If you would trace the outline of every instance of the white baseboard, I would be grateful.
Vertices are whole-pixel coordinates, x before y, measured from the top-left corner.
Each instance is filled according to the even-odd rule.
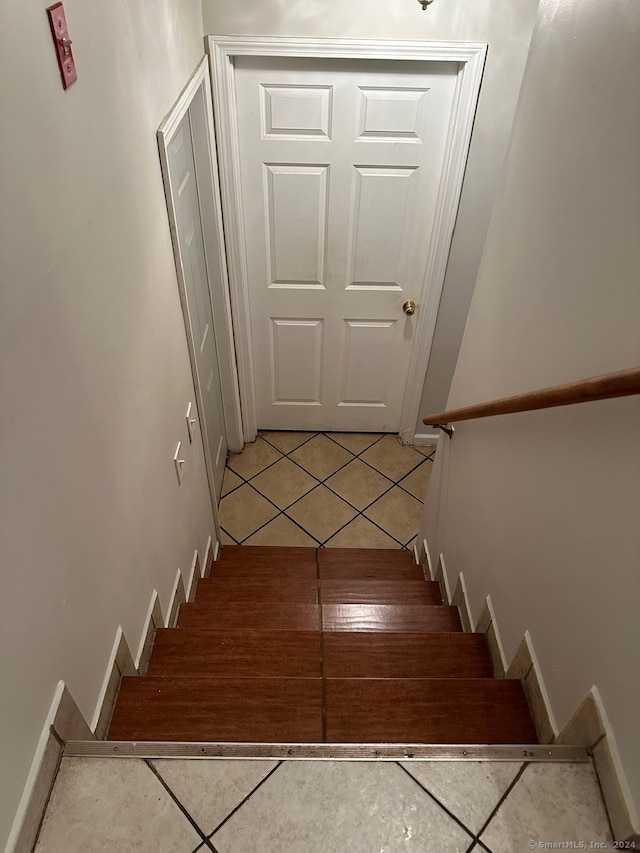
[[[421,561],[426,578],[431,581],[435,580],[433,565],[427,540],[423,538],[421,551],[422,557]]]
[[[440,438],[440,433],[416,433],[413,437],[412,445],[420,447],[424,446],[437,445]]]
[[[496,677],[521,680],[540,742],[546,744],[585,746],[591,754],[614,835],[618,841],[634,842],[640,850],[640,820],[620,757],[613,730],[597,687],[593,686],[570,720],[559,733],[557,724],[530,633],[526,631],[510,663],[507,663],[491,598],[488,594],[473,631],[486,634]],[[459,607],[463,626],[467,620],[471,626],[469,598],[463,573],[459,574],[453,597],[449,597],[449,582],[444,558],[441,554],[434,579],[439,581],[446,601]],[[428,543],[423,539],[422,550],[430,566]]]
[[[443,554],[440,554],[434,578],[440,585],[442,593],[443,601],[448,604],[451,604],[452,600],[451,590],[450,589],[447,570]]]
[[[458,607],[463,628],[465,632],[469,633],[473,632],[473,629],[467,592],[466,584],[463,573],[459,573],[452,599],[451,604]]]
[[[64,682],[60,681],[56,687],[51,705],[45,721],[4,853],[31,853],[35,844],[62,757],[65,744],[72,740],[95,740],[95,736],[89,726]]]
[[[209,577],[211,572],[212,564],[219,559],[220,547],[220,543],[216,537],[215,542],[210,535],[205,550],[202,568],[202,577]]]
[[[143,628],[137,656],[135,662],[137,670],[140,675],[146,674],[156,632],[158,628],[164,627],[164,619],[158,593],[154,588],[151,598],[145,621]]]
[[[106,735],[119,689],[122,676],[132,676],[138,674],[131,651],[121,626],[118,626],[114,643],[92,721],[91,728],[97,739],[103,739]]]
[[[176,626],[177,622],[180,605],[186,602],[187,598],[181,569],[178,568],[171,595],[169,608],[165,625],[167,628]]]
[[[194,555],[187,585],[186,586],[186,600],[192,603],[195,599],[198,583],[201,577],[201,571],[199,555],[196,548]]]
[[[556,737],[554,743],[585,746],[592,755],[615,838],[620,841],[636,842],[636,849],[640,848],[640,821],[622,764],[610,721],[598,689],[594,684],[585,698],[571,718]]]

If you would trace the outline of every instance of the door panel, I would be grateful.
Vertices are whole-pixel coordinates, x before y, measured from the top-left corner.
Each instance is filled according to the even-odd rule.
[[[207,267],[196,176],[190,116],[188,111],[168,146],[167,154],[185,288],[194,380],[198,393],[198,406],[205,452],[210,460],[215,493],[219,501],[227,452],[222,396]]]
[[[271,318],[272,328],[271,346],[272,358],[271,374],[273,379],[273,405],[293,405],[316,406],[321,405],[323,326],[322,320],[280,319]]]
[[[398,430],[416,322],[402,313],[403,302],[410,297],[424,305],[429,285],[425,278],[456,93],[458,64],[442,62],[425,63],[246,58],[236,60],[236,74],[244,224],[259,428],[268,429],[321,429],[391,431]]]
[[[301,166],[293,164],[275,165],[265,165],[267,188],[265,193],[267,206],[266,216],[269,239],[269,268],[268,281],[270,285],[323,287],[324,283],[328,178],[326,167]]]
[[[345,321],[346,329],[342,362],[344,366],[343,385],[339,406],[384,406],[389,397],[388,390],[392,372],[391,357],[394,349],[397,321],[393,319],[385,321]]]

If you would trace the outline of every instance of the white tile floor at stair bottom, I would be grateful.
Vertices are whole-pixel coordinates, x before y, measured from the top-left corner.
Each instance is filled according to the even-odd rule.
[[[481,830],[516,777],[522,766],[520,762],[459,762],[416,761],[403,763],[402,766],[448,810],[454,814],[475,834]]]
[[[370,853],[380,851],[387,853],[464,853],[471,845],[473,838],[442,809],[395,763],[377,762],[292,762],[283,763],[273,774],[210,839],[218,853]]]
[[[591,764],[532,764],[527,766],[480,838],[494,853],[504,853],[537,848],[540,843],[578,842],[589,843],[612,843],[612,838],[596,775]]]
[[[126,759],[67,758],[62,760],[34,853],[98,853],[116,851],[120,853],[168,853],[193,851],[203,840],[160,782],[142,760]]]
[[[276,761],[231,760],[223,761],[193,759],[195,760],[155,760],[151,763],[175,796],[188,812],[205,835],[211,834],[237,806],[261,784],[268,775],[277,765]]]

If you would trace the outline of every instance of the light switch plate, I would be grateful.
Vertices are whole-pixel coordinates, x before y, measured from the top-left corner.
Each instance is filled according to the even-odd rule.
[[[181,485],[184,471],[184,467],[187,461],[181,456],[181,442],[178,442],[176,448],[174,456],[174,463],[179,484]]]
[[[197,420],[195,417],[192,417],[192,404],[193,403],[189,402],[185,416],[186,420],[188,434],[190,443],[193,443],[196,430]]]
[[[65,13],[63,3],[59,2],[47,8],[48,15],[62,79],[63,87],[66,91],[77,79],[77,75]]]

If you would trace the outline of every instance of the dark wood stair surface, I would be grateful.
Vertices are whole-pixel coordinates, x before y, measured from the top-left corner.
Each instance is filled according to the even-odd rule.
[[[195,602],[181,605],[177,628],[158,630],[146,677],[123,677],[108,734],[110,740],[198,741],[260,743],[538,743],[521,682],[514,680],[494,680],[485,635],[463,633],[457,608],[443,605],[438,585],[426,580],[409,551],[225,546],[209,577],[199,583]]]

